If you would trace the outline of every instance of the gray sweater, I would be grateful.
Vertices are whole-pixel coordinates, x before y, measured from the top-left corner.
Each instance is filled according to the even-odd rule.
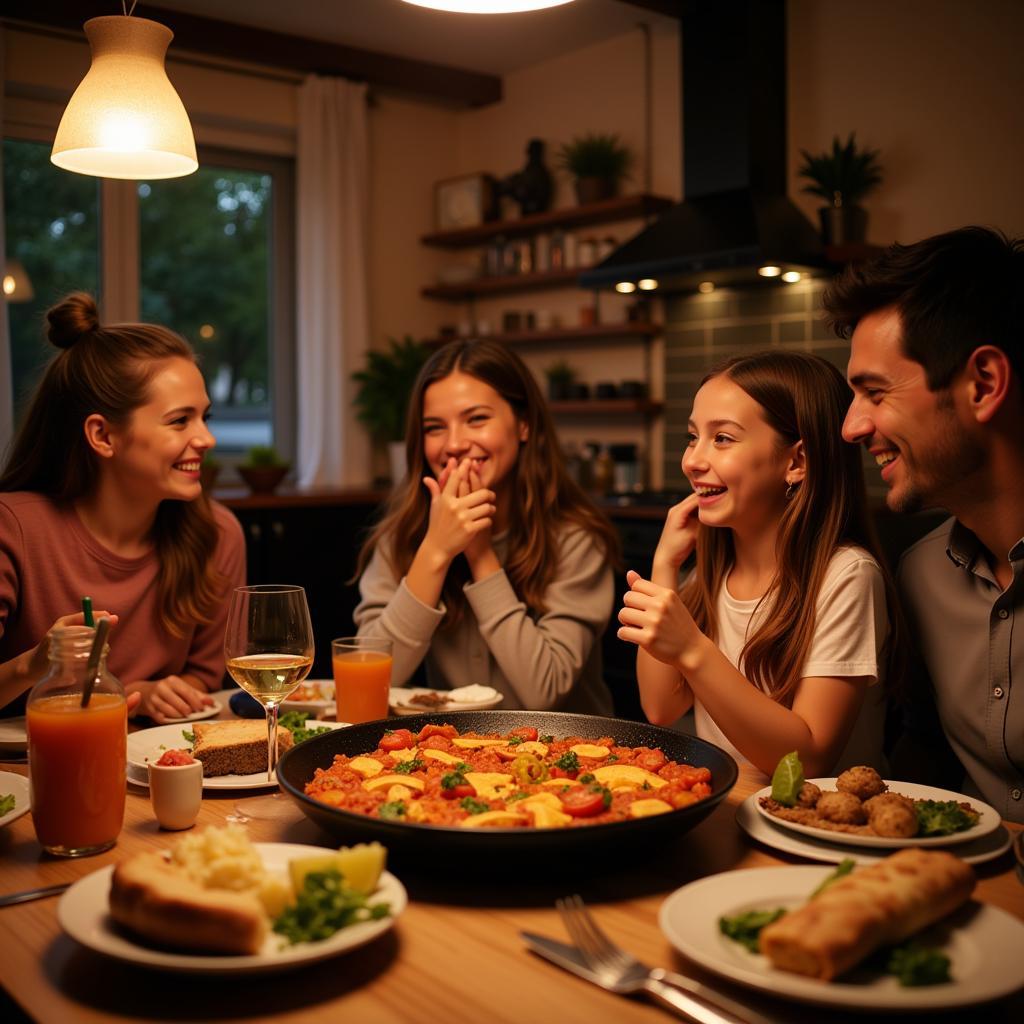
[[[359,635],[388,637],[393,643],[394,664],[392,686],[402,686],[425,658],[429,686],[439,690],[477,683],[492,686],[504,695],[503,709],[560,710],[606,715],[612,712],[611,696],[603,681],[600,640],[613,608],[613,573],[595,539],[585,531],[572,525],[561,532],[557,572],[545,595],[548,610],[540,616],[527,607],[516,594],[504,570],[464,587],[468,609],[455,628],[438,629],[446,608],[425,606],[393,573],[378,547],[359,582],[361,600],[353,614]],[[507,556],[507,534],[494,536],[494,550],[503,566]]]

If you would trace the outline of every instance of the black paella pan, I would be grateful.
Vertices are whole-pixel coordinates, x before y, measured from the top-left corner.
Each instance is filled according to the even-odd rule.
[[[395,851],[415,852],[419,855],[513,854],[517,856],[564,851],[592,852],[599,846],[622,843],[638,844],[680,835],[706,818],[734,785],[739,771],[733,758],[717,746],[684,733],[633,721],[568,713],[494,710],[423,714],[366,723],[335,730],[309,740],[285,753],[276,768],[280,786],[314,822],[344,843],[378,841]],[[526,725],[559,738],[578,736],[588,740],[610,735],[619,745],[660,747],[669,759],[711,770],[712,795],[692,805],[661,814],[627,821],[564,829],[490,828],[470,829],[377,819],[335,808],[305,795],[304,789],[317,768],[329,768],[336,753],[351,756],[375,750],[385,729],[402,727],[416,734],[426,724],[453,724],[460,732],[505,733]]]

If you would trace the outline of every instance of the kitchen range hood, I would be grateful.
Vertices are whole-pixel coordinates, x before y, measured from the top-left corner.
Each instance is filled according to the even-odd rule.
[[[716,285],[760,282],[771,276],[822,273],[828,269],[818,231],[786,195],[786,0],[687,0],[681,24],[682,50],[684,200],[579,278],[583,287],[603,288],[625,283],[624,291],[656,287],[661,291],[691,289],[708,280]]]

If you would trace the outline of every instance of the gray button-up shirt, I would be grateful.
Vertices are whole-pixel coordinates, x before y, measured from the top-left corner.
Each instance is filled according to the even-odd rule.
[[[1014,574],[1007,590],[1000,589],[976,535],[952,518],[910,547],[899,564],[899,584],[934,691],[936,704],[943,730],[979,795],[1008,820],[1024,823],[1024,537],[1013,546],[1008,556]]]

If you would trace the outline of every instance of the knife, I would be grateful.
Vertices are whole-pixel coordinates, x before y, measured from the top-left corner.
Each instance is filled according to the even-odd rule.
[[[686,1019],[702,1024],[778,1024],[772,1020],[712,989],[683,975],[656,968],[651,970],[645,981],[638,983],[637,989],[645,991],[659,1001],[680,1012]],[[580,952],[576,947],[533,933],[523,931],[519,934],[533,952],[586,980],[605,988],[597,974],[587,966]]]
[[[0,895],[0,907],[18,904],[58,894],[68,889],[74,883],[68,882],[41,888],[37,888],[7,895]]]

